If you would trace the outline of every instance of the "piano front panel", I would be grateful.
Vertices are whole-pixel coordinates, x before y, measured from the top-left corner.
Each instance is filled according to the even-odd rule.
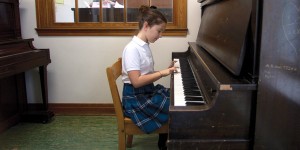
[[[170,124],[169,133],[170,139],[201,139],[203,140],[220,139],[226,140],[249,139],[250,121],[252,104],[251,99],[253,97],[252,93],[247,92],[243,91],[238,91],[234,92],[223,92],[219,94],[215,101],[214,105],[205,107],[197,107],[200,109],[192,108],[188,109],[189,106],[183,110],[184,109],[174,109],[170,110]]]

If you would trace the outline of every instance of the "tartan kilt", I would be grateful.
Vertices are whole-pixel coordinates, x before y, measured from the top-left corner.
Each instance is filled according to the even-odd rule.
[[[143,131],[146,133],[150,133],[161,127],[163,124],[168,122],[169,116],[170,95],[169,88],[166,88],[158,83],[155,87],[153,83],[139,88],[135,88],[130,84],[125,83],[123,87],[123,92],[122,103],[124,110],[124,115],[131,118],[134,123]]]

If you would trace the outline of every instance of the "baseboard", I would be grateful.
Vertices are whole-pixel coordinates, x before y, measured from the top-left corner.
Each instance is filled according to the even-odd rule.
[[[113,104],[79,104],[61,103],[57,104],[52,103],[48,104],[48,109],[49,111],[53,111],[55,115],[115,115],[114,107]]]

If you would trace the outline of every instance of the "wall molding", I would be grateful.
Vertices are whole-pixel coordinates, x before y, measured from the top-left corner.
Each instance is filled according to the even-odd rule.
[[[49,111],[53,111],[55,115],[115,115],[114,106],[113,104],[95,104],[77,103],[49,103],[48,105],[48,109]]]

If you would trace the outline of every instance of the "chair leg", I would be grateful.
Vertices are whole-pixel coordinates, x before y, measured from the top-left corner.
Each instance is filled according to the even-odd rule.
[[[126,144],[127,142],[126,146],[127,148],[131,148],[132,147],[133,135],[127,135],[127,139]]]
[[[126,134],[124,132],[120,131],[118,131],[119,133],[119,150],[126,150],[126,145],[125,144],[126,138]]]

